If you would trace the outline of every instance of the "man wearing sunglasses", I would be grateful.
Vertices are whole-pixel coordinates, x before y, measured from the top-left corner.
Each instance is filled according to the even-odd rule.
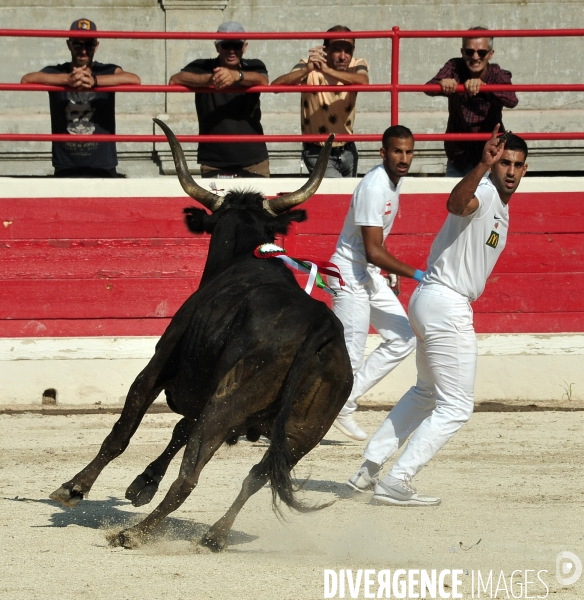
[[[324,44],[309,50],[308,59],[301,59],[291,72],[281,76],[272,82],[272,85],[291,85],[304,84],[317,86],[330,85],[339,86],[339,91],[333,92],[318,91],[301,94],[301,125],[303,134],[326,135],[331,133],[352,135],[355,118],[357,93],[342,91],[342,86],[354,84],[368,84],[368,64],[364,59],[354,59],[355,40],[348,35],[351,31],[347,26],[337,25],[327,30],[327,32],[339,32],[339,38],[324,40]],[[354,142],[335,142],[330,157],[325,177],[357,177],[358,154]],[[303,143],[302,158],[309,172],[312,172],[324,142],[318,143]]]
[[[100,63],[93,60],[99,41],[94,38],[72,38],[66,41],[71,55],[71,62],[45,67],[39,72],[29,73],[22,78],[21,83],[66,86],[72,90],[64,92],[49,92],[51,119],[52,134],[115,134],[115,94],[94,90],[110,86],[129,84],[140,84],[140,78],[136,75],[125,71],[117,65]],[[52,161],[56,177],[119,177],[116,168],[118,163],[115,143],[75,142],[73,137],[71,142],[53,142],[52,147]],[[87,19],[77,19],[70,27],[70,31],[97,31],[95,23]]]
[[[502,120],[502,107],[513,108],[519,103],[514,91],[498,92],[481,92],[481,86],[485,84],[510,85],[512,74],[508,71],[501,69],[499,65],[490,63],[494,53],[493,46],[493,37],[484,37],[462,38],[461,58],[451,58],[428,84],[440,84],[442,92],[425,92],[430,96],[447,96],[449,115],[446,133],[490,133],[497,124],[501,124],[501,131],[504,131]],[[473,169],[481,160],[484,142],[444,142],[447,159],[446,177],[463,177]],[[456,86],[463,83],[466,92],[461,94],[456,93]],[[484,27],[477,26],[469,29],[478,32],[489,31]],[[486,34],[477,32],[477,36]]]
[[[247,43],[244,39],[215,40],[218,57],[209,59],[196,59],[170,78],[170,85],[182,85],[194,88],[201,87],[213,87],[217,90],[240,88],[269,84],[268,74],[265,64],[260,60],[242,58],[247,49]],[[199,124],[199,135],[264,135],[261,124],[260,93],[244,93],[231,91],[222,93],[195,93],[195,103]],[[269,177],[269,164],[267,148],[264,142],[228,143],[198,143],[198,162],[201,166],[201,177]],[[218,33],[245,33],[243,26],[237,22],[225,22],[217,29]]]

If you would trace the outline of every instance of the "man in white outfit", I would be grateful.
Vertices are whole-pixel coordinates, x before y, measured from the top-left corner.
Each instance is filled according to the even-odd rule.
[[[477,346],[470,303],[478,298],[506,243],[509,219],[508,203],[526,171],[527,146],[521,138],[509,133],[497,139],[499,124],[485,145],[481,162],[455,186],[447,202],[448,217],[433,243],[426,273],[409,302],[409,317],[417,338],[417,383],[400,400],[371,439],[364,452],[365,462],[347,483],[357,491],[374,490],[373,503],[408,506],[423,506],[440,504],[440,499],[421,495],[411,486],[411,480],[468,420],[473,412]],[[386,477],[378,481],[381,467],[405,442],[412,432],[412,437]]]
[[[345,339],[354,374],[354,383],[351,395],[333,424],[347,436],[360,441],[365,440],[367,435],[352,418],[358,399],[398,365],[415,349],[415,338],[404,309],[381,273],[381,269],[389,273],[421,280],[423,273],[397,259],[386,250],[384,242],[390,231],[398,210],[402,177],[408,173],[414,155],[414,138],[409,128],[397,125],[384,131],[380,153],[383,162],[369,171],[356,188],[332,260],[340,269],[345,284],[341,289],[336,281],[330,282],[337,294],[333,301],[333,310],[343,324]],[[363,360],[370,323],[384,340],[365,361]]]

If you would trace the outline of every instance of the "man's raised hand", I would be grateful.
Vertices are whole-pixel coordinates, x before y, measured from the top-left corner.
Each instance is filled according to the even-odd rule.
[[[498,139],[498,133],[500,128],[500,124],[497,124],[494,129],[491,137],[485,144],[481,161],[483,164],[489,168],[501,158],[505,148],[505,142]]]

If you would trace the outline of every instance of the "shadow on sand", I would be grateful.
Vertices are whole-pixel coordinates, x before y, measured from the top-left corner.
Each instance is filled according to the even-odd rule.
[[[47,505],[58,510],[50,516],[50,525],[35,525],[31,527],[55,527],[60,528],[75,525],[81,527],[98,530],[103,530],[109,538],[108,532],[115,532],[135,525],[146,517],[148,513],[138,513],[124,510],[124,506],[131,506],[130,502],[118,498],[110,497],[106,500],[93,501],[85,499],[78,507],[71,509],[63,507],[58,503],[49,499],[31,499],[18,497],[13,499],[5,498],[16,502],[32,502]],[[148,538],[147,545],[159,542],[174,542],[179,541],[198,542],[209,529],[211,525],[173,517],[166,517],[155,529]],[[228,539],[229,546],[252,543],[259,536],[249,535],[240,531],[232,530]]]

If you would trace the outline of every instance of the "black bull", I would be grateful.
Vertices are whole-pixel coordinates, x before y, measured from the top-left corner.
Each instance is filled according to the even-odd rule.
[[[157,344],[154,356],[132,384],[120,417],[91,463],[49,496],[65,506],[74,507],[87,495],[104,467],[124,451],[151,403],[164,389],[170,408],[185,417],[175,427],[169,447],[129,486],[125,496],[137,507],[151,501],[169,464],[179,449],[186,445],[179,474],[156,509],[139,524],[119,533],[111,543],[129,548],[138,545],[163,518],[180,506],[197,484],[201,470],[223,443],[235,443],[241,434],[254,441],[262,434],[270,439],[270,445],[260,462],[251,468],[233,505],[200,542],[214,550],[223,549],[235,518],[249,497],[270,481],[275,509],[280,501],[301,512],[323,507],[307,506],[296,499],[290,473],[295,464],[323,439],[349,394],[352,384],[352,372],[340,322],[325,304],[310,297],[301,289],[288,267],[278,258],[259,260],[253,254],[258,245],[273,241],[277,233],[285,234],[291,222],[305,220],[305,210],[288,210],[309,198],[317,188],[325,171],[332,138],[327,144],[310,179],[299,191],[268,201],[258,193],[234,191],[222,198],[200,188],[189,176],[182,149],[170,129],[158,121],[168,137],[181,183],[186,192],[212,212],[194,208],[185,209],[187,225],[192,232],[212,232],[208,256],[199,289],[182,305]]]

